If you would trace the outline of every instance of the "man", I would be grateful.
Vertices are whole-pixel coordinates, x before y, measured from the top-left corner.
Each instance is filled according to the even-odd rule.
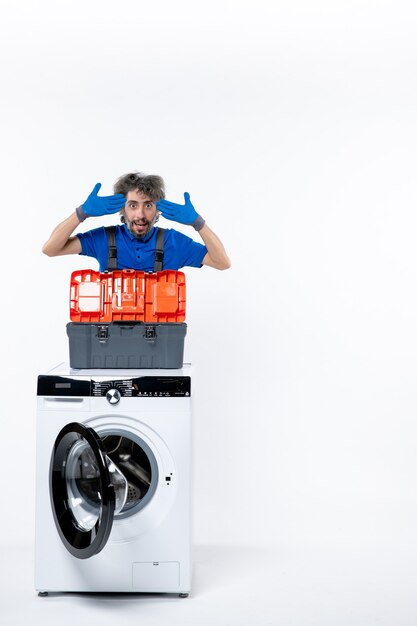
[[[193,207],[188,193],[184,193],[184,205],[176,204],[165,200],[164,180],[159,176],[145,174],[136,172],[127,174],[118,179],[114,186],[115,195],[103,197],[97,195],[102,184],[97,183],[85,202],[64,221],[55,228],[42,250],[47,256],[56,256],[70,254],[80,254],[93,257],[99,261],[100,272],[108,268],[109,250],[108,238],[105,227],[98,228],[72,236],[73,232],[80,223],[88,218],[112,214],[120,211],[122,225],[115,226],[115,242],[117,253],[117,269],[134,269],[149,272],[153,272],[158,229],[155,225],[161,213],[166,219],[179,223],[193,226],[202,238],[203,244],[197,242],[174,229],[167,229],[164,234],[164,252],[162,269],[177,270],[185,266],[199,267],[206,265],[220,270],[229,269],[230,261],[220,240]]]

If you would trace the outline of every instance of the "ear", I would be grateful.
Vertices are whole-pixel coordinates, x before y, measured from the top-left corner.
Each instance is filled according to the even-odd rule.
[[[125,223],[126,219],[125,218],[125,213],[123,208],[120,212],[120,219],[122,223]]]

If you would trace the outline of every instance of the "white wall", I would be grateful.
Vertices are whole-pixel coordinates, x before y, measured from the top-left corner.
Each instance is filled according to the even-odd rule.
[[[51,229],[83,201],[98,180],[107,195],[117,177],[133,168],[165,176],[170,200],[179,201],[187,189],[197,208],[223,240],[234,264],[229,272],[187,269],[188,295],[186,357],[197,366],[199,388],[195,434],[196,542],[241,543],[257,542],[282,546],[291,543],[392,541],[393,536],[412,539],[416,520],[417,245],[416,161],[417,157],[416,12],[413,1],[266,1],[102,1],[3,0],[0,9],[1,159],[3,211],[1,337],[3,383],[0,455],[3,480],[2,528],[5,535],[33,539],[35,394],[37,374],[67,358],[68,287],[71,270],[98,265],[82,257],[48,259],[39,252]]]

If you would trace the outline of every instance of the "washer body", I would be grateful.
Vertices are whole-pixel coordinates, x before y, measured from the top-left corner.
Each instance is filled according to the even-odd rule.
[[[191,584],[191,365],[178,370],[73,370],[63,365],[38,378],[37,419],[35,583],[38,592],[159,592],[189,594]]]

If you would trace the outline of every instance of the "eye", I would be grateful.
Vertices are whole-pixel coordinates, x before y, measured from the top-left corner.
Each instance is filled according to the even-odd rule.
[[[147,209],[151,209],[153,205],[151,204],[153,203],[147,203],[146,206]]]

